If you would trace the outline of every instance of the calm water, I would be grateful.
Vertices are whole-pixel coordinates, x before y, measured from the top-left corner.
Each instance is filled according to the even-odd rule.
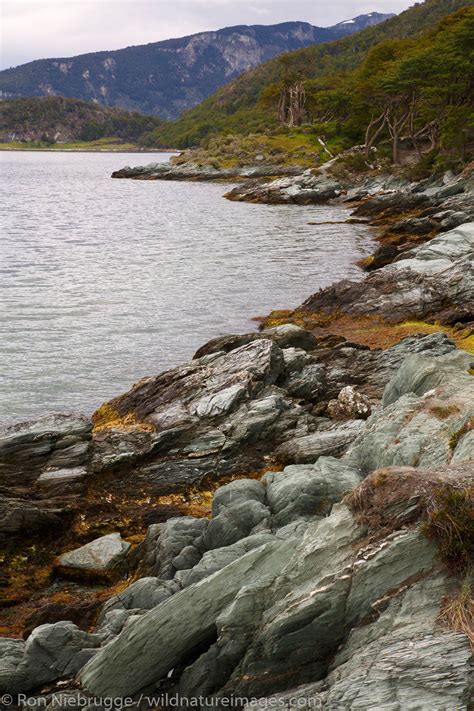
[[[197,347],[213,336],[256,328],[250,317],[263,314],[273,309],[294,307],[315,290],[338,279],[360,274],[353,262],[370,251],[370,235],[363,226],[336,225],[310,226],[308,221],[345,219],[347,212],[341,208],[245,205],[222,199],[226,185],[120,180],[109,179],[112,171],[126,165],[169,159],[167,155],[39,153],[1,153],[0,322],[0,419],[20,418],[60,410],[80,410],[88,413],[105,400],[128,389],[137,379],[160,371],[190,358]]]

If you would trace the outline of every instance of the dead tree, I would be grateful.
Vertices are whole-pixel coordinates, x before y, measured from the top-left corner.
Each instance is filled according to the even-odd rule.
[[[301,125],[303,121],[306,101],[306,95],[303,81],[298,81],[294,83],[284,86],[281,91],[278,106],[278,119],[280,124],[290,127]]]

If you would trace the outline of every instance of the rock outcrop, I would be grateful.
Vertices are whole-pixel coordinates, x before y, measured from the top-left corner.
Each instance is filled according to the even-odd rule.
[[[438,320],[444,323],[454,323],[471,319],[474,313],[474,269],[473,265],[474,241],[474,223],[468,223],[439,235],[426,244],[407,252],[402,260],[382,268],[359,282],[344,280],[318,292],[305,301],[300,309],[310,312],[321,312],[325,314],[343,313],[355,316],[366,315],[377,315],[389,323],[398,322],[409,319]]]
[[[80,415],[49,415],[32,421],[0,428],[0,485],[6,485],[10,487],[28,487],[46,473],[60,472],[65,475],[65,470],[74,469],[77,475],[77,467],[83,467],[88,463],[90,451],[92,423],[88,419]]]
[[[209,165],[199,165],[193,162],[186,162],[181,164],[169,163],[153,163],[142,166],[132,167],[128,166],[112,173],[112,178],[125,178],[139,180],[216,181],[271,178],[276,175],[283,175],[296,176],[302,171],[301,166],[289,166],[268,164],[256,165],[238,165],[228,168],[220,168]]]
[[[367,420],[354,420],[355,441],[340,459],[315,453],[313,464],[294,464],[257,480],[241,479],[219,488],[214,495],[211,518],[182,517],[151,526],[145,539],[129,559],[139,572],[139,578],[104,604],[95,634],[84,633],[68,621],[37,627],[26,641],[1,639],[0,688],[25,691],[79,672],[83,694],[121,698],[155,688],[188,698],[211,697],[217,705],[227,705],[230,698],[274,697],[282,700],[305,698],[328,710],[336,705],[365,709],[370,698],[383,708],[403,700],[404,708],[467,707],[470,686],[469,641],[463,626],[446,627],[445,600],[458,600],[461,581],[445,567],[467,555],[469,544],[467,522],[474,471],[472,356],[456,349],[436,353],[430,350],[406,357],[386,385],[382,403]],[[276,372],[271,354],[277,344],[265,339],[254,342],[267,365],[262,370],[257,357],[255,372],[273,381]],[[435,523],[446,509],[462,533],[463,551]],[[156,403],[153,386],[146,407],[153,413]],[[248,345],[230,351],[239,362]]]
[[[285,705],[291,699],[304,699],[328,710],[336,705],[364,708],[374,700],[382,708],[403,700],[404,708],[466,708],[470,689],[470,649],[465,630],[443,626],[443,601],[457,597],[460,579],[447,573],[436,539],[425,535],[438,491],[450,491],[467,506],[466,494],[474,479],[474,444],[470,438],[473,420],[472,355],[451,349],[446,353],[409,355],[386,384],[382,410],[376,408],[368,420],[355,420],[356,439],[342,459],[314,454],[315,462],[290,466],[256,480],[238,480],[219,488],[214,496],[211,519],[177,518],[151,527],[143,544],[133,553],[142,577],[104,604],[95,634],[84,633],[69,621],[36,627],[26,642],[1,639],[0,689],[24,692],[79,672],[82,696],[128,697],[157,687],[186,698],[213,698],[216,705],[227,705],[230,698],[273,697]],[[266,339],[255,342],[269,354],[276,345]]]
[[[318,171],[309,168],[301,174],[294,177],[283,177],[268,183],[259,183],[251,182],[234,188],[225,195],[229,200],[236,201],[275,204],[295,204],[302,205],[322,203],[340,196],[344,189],[340,182],[325,174],[321,175]]]

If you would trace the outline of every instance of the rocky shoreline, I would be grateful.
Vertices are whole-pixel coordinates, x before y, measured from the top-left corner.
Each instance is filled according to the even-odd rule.
[[[253,181],[232,191],[232,199],[298,202],[337,199],[356,205],[355,217],[380,225],[380,250],[392,246],[391,256],[376,253],[362,282],[342,281],[316,293],[295,311],[271,313],[257,333],[224,336],[205,344],[188,364],[140,381],[130,391],[101,406],[91,420],[75,414],[49,416],[0,430],[0,524],[5,588],[0,645],[0,691],[39,698],[48,710],[76,704],[96,710],[98,698],[132,698],[143,710],[154,696],[165,709],[164,693],[204,707],[211,698],[218,708],[228,706],[232,699],[264,699],[265,704],[333,709],[467,709],[472,686],[469,577],[474,473],[474,224],[472,220],[472,178],[468,175],[408,186],[393,176],[351,187],[338,185],[331,176],[306,174],[265,183]]]
[[[139,180],[171,180],[212,181],[246,180],[250,179],[269,178],[276,176],[298,176],[301,172],[301,167],[297,166],[270,165],[266,164],[258,165],[246,165],[223,168],[217,168],[210,165],[200,165],[191,161],[182,164],[166,163],[154,163],[143,166],[132,167],[128,166],[112,173],[111,178],[123,178]]]

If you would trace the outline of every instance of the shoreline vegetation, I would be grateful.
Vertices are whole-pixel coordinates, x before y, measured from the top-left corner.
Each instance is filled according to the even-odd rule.
[[[428,0],[378,27],[332,45],[294,52],[283,61],[276,59],[237,80],[174,125],[151,131],[151,137],[181,130],[184,152],[167,163],[123,168],[111,177],[140,180],[233,180],[225,199],[275,205],[343,204],[352,210],[350,220],[373,227],[375,253],[360,262],[361,280],[341,280],[310,295],[298,308],[264,315],[253,333],[223,335],[204,344],[190,362],[140,380],[128,391],[103,404],[90,418],[73,412],[52,415],[0,429],[0,540],[5,581],[0,619],[0,691],[47,699],[59,689],[83,708],[94,710],[94,698],[179,696],[225,709],[237,698],[260,698],[267,705],[337,708],[468,708],[472,691],[474,506],[474,183],[469,40],[473,9],[442,0]],[[263,134],[254,128],[263,117],[262,103],[252,102],[270,75],[264,95],[278,128]],[[227,109],[232,116],[223,135],[211,135]],[[325,75],[306,60],[326,58]],[[312,106],[312,126],[304,126],[303,113]],[[247,116],[245,134],[233,130]]]

